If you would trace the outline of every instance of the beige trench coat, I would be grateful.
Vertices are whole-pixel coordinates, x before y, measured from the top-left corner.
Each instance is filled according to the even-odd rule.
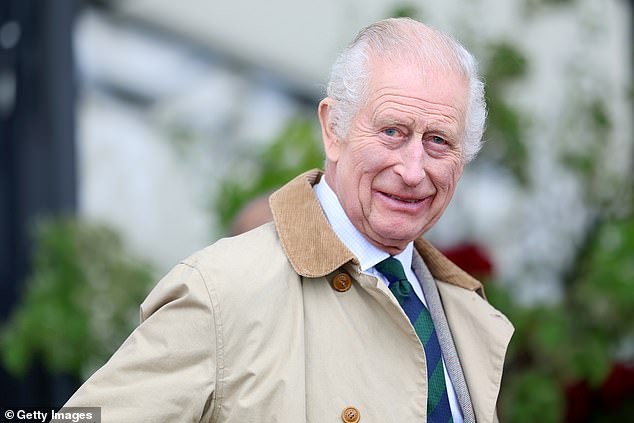
[[[361,273],[357,261],[330,229],[311,187],[321,173],[313,171],[296,178],[270,198],[275,221],[240,236],[219,241],[180,263],[159,282],[141,306],[141,323],[105,365],[86,382],[69,401],[66,406],[101,406],[103,422],[148,422],[313,423],[342,422],[342,411],[354,406],[362,423],[425,422],[427,393],[424,351],[405,315],[383,282]],[[501,380],[504,355],[513,330],[508,320],[483,299],[482,285],[450,262],[421,238],[414,244],[435,279],[470,394],[477,422],[497,422],[495,408]]]

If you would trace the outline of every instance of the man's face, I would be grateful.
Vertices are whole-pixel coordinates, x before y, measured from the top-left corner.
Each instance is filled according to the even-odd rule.
[[[320,106],[320,115],[328,164],[326,180],[335,192],[351,222],[371,243],[391,254],[396,254],[433,225],[439,218],[451,199],[464,166],[464,161],[461,154],[468,95],[468,83],[466,77],[443,70],[428,69],[422,75],[420,66],[404,63],[394,64],[376,60],[372,67],[372,76],[369,83],[369,97],[354,118],[346,139],[338,139],[327,126],[330,99],[324,100]]]

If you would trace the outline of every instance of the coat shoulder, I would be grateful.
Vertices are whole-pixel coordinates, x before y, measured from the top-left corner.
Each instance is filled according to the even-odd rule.
[[[212,295],[217,295],[219,300],[229,300],[232,304],[238,297],[247,298],[260,295],[266,297],[278,294],[285,290],[291,291],[299,287],[300,278],[294,271],[284,252],[273,223],[268,223],[236,237],[224,238],[183,260],[182,264],[196,269],[200,274],[205,284]]]
[[[222,238],[211,245],[199,251],[182,261],[186,265],[198,269],[205,280],[217,280],[224,276],[235,279],[253,276],[269,269],[290,266],[285,255],[276,232],[273,223],[267,223],[246,233],[228,238]]]
[[[199,269],[203,272],[217,269],[211,267],[214,262],[228,266],[232,266],[236,265],[240,267],[248,266],[258,264],[265,257],[270,257],[276,255],[284,255],[282,248],[273,223],[268,223],[242,234],[232,237],[223,238],[190,256],[182,261],[182,263]]]

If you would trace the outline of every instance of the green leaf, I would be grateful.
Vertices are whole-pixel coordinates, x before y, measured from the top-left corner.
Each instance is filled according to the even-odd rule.
[[[2,329],[0,337],[0,350],[4,367],[15,376],[22,376],[37,357],[51,371],[68,373],[78,377],[85,376],[95,365],[105,362],[136,324],[136,311],[153,278],[151,270],[139,260],[132,260],[118,235],[112,230],[102,225],[93,224],[69,218],[58,218],[42,222],[36,229],[34,263],[32,271],[25,283],[22,299]]]

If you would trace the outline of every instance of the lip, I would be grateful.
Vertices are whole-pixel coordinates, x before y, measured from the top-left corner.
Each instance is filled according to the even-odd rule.
[[[396,211],[400,211],[410,213],[414,213],[418,212],[426,206],[431,201],[432,195],[421,197],[417,197],[401,195],[380,191],[375,191],[375,193],[388,208]]]

